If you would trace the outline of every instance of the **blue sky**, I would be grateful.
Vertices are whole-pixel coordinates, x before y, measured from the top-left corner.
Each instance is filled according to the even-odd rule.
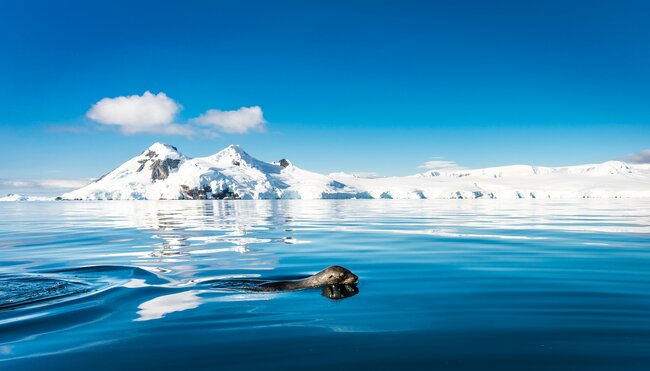
[[[559,165],[598,162],[618,158],[650,148],[650,28],[647,23],[650,5],[644,1],[195,1],[126,1],[2,1],[0,14],[0,179],[92,178],[101,175],[157,141],[172,143],[188,156],[208,155],[236,142],[254,156],[267,161],[288,157],[297,165],[317,172],[348,171],[376,172],[385,175],[406,175],[424,170],[417,167],[433,159],[451,161],[468,168],[521,163]],[[171,124],[194,128],[194,133],[134,132],[89,118],[92,105],[104,98],[164,93],[177,107]],[[265,129],[234,133],[224,130],[223,119],[205,119],[205,126],[197,122],[208,110],[235,111],[243,107],[261,107]]]

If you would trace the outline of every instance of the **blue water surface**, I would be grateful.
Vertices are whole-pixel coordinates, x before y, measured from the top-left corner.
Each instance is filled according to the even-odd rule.
[[[650,370],[650,200],[511,201],[489,200],[334,200],[312,201],[289,200],[283,201],[146,201],[0,203],[0,370],[191,370],[195,369],[256,370],[353,369]],[[246,289],[253,281],[302,278],[333,264],[345,266],[359,276],[358,293],[335,299],[320,289],[288,292],[257,292]]]

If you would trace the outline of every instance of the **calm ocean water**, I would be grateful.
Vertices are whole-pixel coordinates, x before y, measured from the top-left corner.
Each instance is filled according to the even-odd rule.
[[[224,369],[395,369],[594,370],[650,370],[650,200],[519,201],[479,200],[420,201],[330,200],[326,201],[225,201],[0,203],[0,370],[61,369],[121,370]],[[358,293],[334,301],[332,293],[318,289],[293,292],[261,293],[245,289],[252,279],[302,278],[333,264],[343,265],[359,275]]]

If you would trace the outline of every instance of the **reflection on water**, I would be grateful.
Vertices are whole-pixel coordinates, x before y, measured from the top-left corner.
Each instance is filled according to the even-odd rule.
[[[364,201],[286,201],[223,201],[7,203],[0,206],[0,366],[10,369],[37,369],[45,363],[50,369],[91,368],[95,370],[139,368],[143,364],[160,369],[256,369],[371,368],[516,369],[632,369],[647,370],[650,356],[650,200],[519,201],[478,200]],[[262,293],[254,290],[261,282],[301,279],[334,264],[346,266],[359,276],[359,285],[333,285],[314,290]]]
[[[158,296],[139,305],[136,315],[140,316],[133,321],[144,321],[162,318],[167,314],[197,308],[202,302],[199,296],[201,292],[200,290],[189,290],[173,294]]]
[[[356,284],[337,284],[335,285],[329,285],[322,288],[322,295],[326,297],[334,300],[338,300],[348,298],[356,295],[360,292]]]

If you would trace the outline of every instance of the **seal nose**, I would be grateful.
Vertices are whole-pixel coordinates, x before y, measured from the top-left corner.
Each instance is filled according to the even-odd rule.
[[[352,283],[357,283],[358,281],[358,276],[352,273],[351,272],[352,278]]]

